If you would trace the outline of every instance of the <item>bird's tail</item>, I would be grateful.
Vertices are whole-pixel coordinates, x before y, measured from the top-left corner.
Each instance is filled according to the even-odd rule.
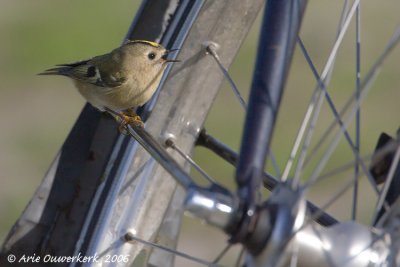
[[[51,68],[44,71],[45,72],[38,73],[38,75],[53,75],[70,76],[72,70],[77,67],[83,65],[88,64],[86,63],[90,60],[82,60],[84,61],[73,62],[75,63],[62,64],[58,64],[55,68]]]
[[[69,76],[68,73],[70,72],[71,68],[72,67],[54,67],[56,68],[51,68],[44,71],[45,72],[38,73],[38,75],[54,75]]]

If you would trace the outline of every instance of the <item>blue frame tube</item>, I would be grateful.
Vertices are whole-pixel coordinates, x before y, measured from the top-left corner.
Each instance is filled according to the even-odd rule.
[[[248,206],[252,206],[256,201],[257,189],[261,184],[267,155],[285,83],[290,66],[303,14],[306,6],[307,0],[269,0],[266,4],[259,42],[257,57],[251,90],[244,131],[242,138],[240,153],[238,164],[236,171],[236,179],[239,189],[239,194]]]

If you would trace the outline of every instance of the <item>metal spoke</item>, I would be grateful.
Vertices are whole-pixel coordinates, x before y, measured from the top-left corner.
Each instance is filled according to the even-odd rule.
[[[242,259],[244,255],[245,250],[243,247],[240,252],[236,261],[235,267],[240,267],[240,265],[242,261]]]
[[[277,177],[281,177],[281,173],[278,163],[274,154],[275,153],[271,153],[273,152],[269,150],[268,153],[272,166],[275,172],[275,176]]]
[[[385,203],[385,199],[395,173],[397,167],[400,160],[400,146],[398,146],[396,153],[390,168],[388,175],[381,193],[378,199],[377,205],[376,206],[374,215],[372,220],[371,225],[378,220],[377,219],[377,218],[380,211],[384,205]]]
[[[303,224],[303,226],[298,229],[293,235],[304,228],[313,223],[313,221],[320,217],[325,211],[328,208],[334,204],[343,194],[347,192],[353,183],[353,179],[352,179],[349,181],[342,187],[338,190],[336,192],[326,203],[321,206],[320,210],[317,210],[309,216],[308,216],[307,220],[308,221]],[[305,191],[306,189],[310,187],[308,185],[304,186]]]
[[[222,259],[232,246],[232,245],[230,242],[217,256],[213,261],[213,263],[217,263]]]
[[[360,26],[360,4],[359,4],[356,11],[356,99],[358,107],[356,111],[355,124],[355,149],[357,154],[359,155],[360,149],[360,93],[361,79],[360,81],[361,73],[361,49]],[[356,221],[357,210],[358,190],[358,186],[359,166],[359,159],[360,158],[356,157],[354,167],[354,179],[353,196],[352,217],[351,215],[352,220]]]
[[[166,151],[146,130],[143,125],[137,124],[130,124],[125,126],[126,134],[130,135],[133,138],[167,171],[168,171],[175,180],[184,188],[194,187],[198,187],[196,183],[192,179],[182,168]],[[121,114],[110,109],[106,108],[106,111],[111,115],[118,118],[121,118]]]
[[[194,262],[208,266],[217,267],[221,267],[223,266],[212,262],[211,262],[195,257],[183,252],[178,251],[174,249],[167,247],[151,242],[142,239],[136,236],[133,233],[129,232],[125,234],[124,238],[126,242],[133,243],[134,241],[139,242],[147,246],[159,249],[173,254],[189,260]]]
[[[288,160],[285,166],[285,168],[282,177],[281,181],[286,181],[289,175],[292,166],[299,148],[303,137],[305,132],[307,128],[308,123],[310,119],[314,108],[314,104],[318,95],[319,90],[315,90],[312,96],[310,103],[308,107],[302,123],[298,133],[297,134],[295,142],[293,146]]]
[[[393,152],[397,149],[397,143],[393,142],[389,142],[389,143],[380,148],[373,153],[362,157],[362,160],[367,163],[368,162],[372,160],[378,161],[383,158],[387,155]],[[319,182],[327,178],[338,174],[346,171],[354,167],[356,160],[355,160],[341,166],[335,168],[320,175],[316,180],[316,182]]]
[[[289,267],[296,267],[298,263],[299,249],[298,245],[295,245],[297,246],[293,248],[292,254]]]
[[[306,220],[301,227],[292,233],[288,239],[287,243],[288,242],[298,233],[310,225],[313,225],[313,222],[318,218],[324,213],[326,209],[333,205],[342,195],[348,191],[348,190],[352,185],[354,181],[352,179],[348,182],[338,190],[336,192],[329,200],[322,205],[320,210],[317,210],[308,216]],[[304,190],[308,190],[306,189],[310,187],[308,186],[303,186]]]
[[[201,132],[197,141],[197,145],[200,145],[211,150],[234,166],[236,166],[237,161],[238,157],[237,153],[232,150],[227,146],[215,138],[210,135],[203,129]],[[263,175],[263,181],[264,187],[271,191],[272,191],[279,182],[277,178],[268,173],[264,172]],[[329,226],[337,223],[337,220],[327,213],[322,212],[320,217],[318,217],[316,221],[320,224],[324,226]],[[307,202],[307,207],[311,212],[315,212],[315,211],[320,209],[319,207],[308,201]]]
[[[202,169],[190,156],[184,153],[182,149],[179,148],[171,138],[169,138],[165,141],[165,145],[173,149],[193,167],[207,180],[211,183],[218,183]]]
[[[244,110],[246,110],[247,106],[244,99],[241,95],[240,92],[237,87],[227,70],[222,64],[219,56],[217,53],[217,49],[219,48],[218,44],[217,44],[213,42],[209,42],[205,43],[207,53],[211,55],[214,59],[218,65],[226,79],[229,83],[236,97],[240,103]]]
[[[338,35],[340,30],[343,26],[346,16],[347,17],[349,10],[349,1],[347,0],[345,0],[343,6],[339,21],[340,21],[338,30],[337,35]]]
[[[301,152],[299,158],[295,173],[295,180],[298,184],[300,177],[301,173],[303,169],[304,160],[305,160],[315,127],[317,121],[319,117],[321,106],[322,108],[323,99],[326,98],[330,104],[331,108],[333,107],[329,97],[327,97],[326,90],[325,86],[321,86],[319,83],[318,88],[322,90],[320,94],[312,117],[310,123]],[[346,33],[352,18],[359,3],[359,0],[355,0],[346,18],[335,43],[330,54],[327,62],[321,75],[320,81],[325,84],[324,80],[328,75],[334,62],[336,55]]]
[[[317,84],[312,97],[305,116],[299,131],[297,137],[284,171],[282,178],[282,180],[286,180],[290,172],[296,154],[298,150],[302,139],[303,139],[307,125],[311,122],[309,129],[307,133],[306,140],[303,145],[302,153],[306,153],[308,144],[311,140],[312,130],[315,125],[316,120],[318,116],[314,114],[319,114],[319,111],[322,104],[323,97],[319,89],[319,84]],[[345,33],[354,14],[354,8],[357,1],[354,2],[351,10],[347,12],[348,6],[346,1],[342,12],[341,19],[339,25],[339,29],[338,34],[330,55],[322,73],[322,81],[326,84],[329,80],[331,71],[333,67],[334,60],[336,56],[337,51],[343,39]],[[311,116],[314,111],[313,120]],[[317,110],[314,112],[315,108]],[[318,95],[319,97],[317,102]]]
[[[354,166],[357,161],[358,160],[354,160],[346,164],[340,165],[342,166],[337,167],[332,170],[326,172],[317,177],[316,181],[319,181],[338,174],[349,170],[354,168]],[[369,161],[372,159],[372,155],[365,155],[367,156],[363,156],[362,159],[365,162]]]
[[[227,69],[223,66],[220,58],[217,52],[219,48],[219,44],[212,42],[207,42],[203,45],[205,45],[207,53],[212,56],[213,60],[214,59],[221,70],[225,78],[228,82],[234,93],[239,102],[245,111],[247,109],[247,105],[245,101],[235,83],[229,73]],[[280,177],[280,171],[279,166],[277,163],[275,155],[270,150],[268,153],[271,158],[271,162],[274,169],[276,173],[276,176]]]
[[[339,142],[342,136],[342,132],[338,132],[329,146],[324,155],[319,161],[314,171],[311,175],[308,182],[306,184],[313,184],[327,163]],[[355,154],[363,170],[367,175],[366,175],[372,187],[377,194],[379,194],[379,191],[371,175],[367,169],[364,163],[358,154]],[[343,127],[346,128],[350,123],[352,119],[352,117],[350,117],[344,122]],[[360,96],[360,99],[362,99],[362,96]]]
[[[319,93],[320,93],[317,86],[314,91],[309,104],[305,115],[298,133],[297,134],[296,139],[291,152],[283,173],[282,178],[283,182],[287,179],[294,161],[304,135],[305,131],[310,119]],[[342,28],[346,17],[348,12],[349,4],[347,0],[346,0],[343,7],[339,24],[337,36],[340,32]],[[326,84],[329,77],[325,78],[325,82]]]
[[[372,186],[376,186],[369,172],[364,163],[360,157],[359,152],[353,142],[346,128],[347,128],[340,117],[340,115],[335,106],[332,99],[327,91],[324,83],[319,76],[317,71],[303,43],[299,37],[299,43],[305,57],[322,91],[322,96],[326,96],[325,97],[330,108],[334,115],[335,119],[340,126],[343,134],[353,153],[357,160],[357,166],[361,165],[363,171],[369,178],[370,183],[371,181]],[[297,183],[303,168],[304,163],[306,150],[303,150],[298,163],[296,170],[295,176],[295,180]],[[357,104],[358,110],[361,102],[359,97]],[[308,144],[302,148],[308,148]]]
[[[400,27],[399,25],[382,53],[378,58],[362,81],[360,87],[360,93],[359,98],[361,99],[369,90],[373,82],[377,76],[383,64],[400,40]],[[319,150],[325,142],[329,135],[334,132],[333,130],[336,125],[336,121],[333,120],[322,135],[314,147],[309,154],[305,161],[304,166],[306,166],[310,163],[312,158]],[[339,114],[342,118],[348,110],[356,99],[356,93],[354,92],[349,98],[343,107]],[[352,112],[349,116],[355,116]]]
[[[359,98],[359,102],[365,97],[371,86],[371,84],[383,63],[384,61],[393,49],[400,39],[400,25],[396,30],[393,36],[384,50],[382,54],[368,73],[368,74],[361,86],[360,94]],[[328,148],[324,156],[319,162],[319,164],[312,175],[311,174],[310,183],[318,177],[323,167],[324,167],[333,151],[339,142],[341,136],[341,132],[338,132],[331,143]],[[357,103],[356,101],[356,105],[353,109],[348,116],[348,119],[343,123],[346,128],[350,123],[354,116],[359,103]],[[373,189],[378,192],[376,185]],[[353,94],[352,98],[355,98],[355,94]],[[367,177],[370,179],[370,176]]]
[[[359,3],[359,0],[355,0],[351,8],[342,24],[336,40],[330,54],[327,62],[321,75],[321,76],[324,80],[327,76],[333,64],[336,57],[337,52],[341,44],[345,34],[348,28],[352,18]]]

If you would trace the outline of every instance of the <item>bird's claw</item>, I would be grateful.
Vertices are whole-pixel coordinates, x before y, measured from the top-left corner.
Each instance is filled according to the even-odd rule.
[[[112,115],[120,124],[118,128],[120,132],[121,133],[125,135],[129,135],[128,125],[130,125],[133,127],[144,127],[144,124],[141,118],[137,115],[133,109],[129,109],[125,112],[117,112],[112,110],[106,107],[106,111]]]
[[[127,135],[129,134],[128,131],[128,125],[130,125],[134,127],[144,127],[144,124],[140,117],[140,116],[137,115],[131,116],[123,114],[121,114],[120,119],[120,124],[118,130],[119,128],[120,133]]]

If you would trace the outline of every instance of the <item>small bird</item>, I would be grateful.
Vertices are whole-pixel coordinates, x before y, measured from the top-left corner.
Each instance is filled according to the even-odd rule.
[[[130,123],[143,124],[139,116],[134,112],[134,108],[141,106],[149,100],[156,90],[159,84],[168,62],[179,62],[179,60],[167,59],[168,54],[178,49],[168,50],[158,43],[142,40],[136,40],[128,42],[106,54],[94,57],[90,59],[67,64],[60,64],[55,68],[49,69],[38,75],[59,75],[68,77],[72,79],[80,93],[89,103],[102,112],[106,111],[118,117],[121,121],[120,130]]]

